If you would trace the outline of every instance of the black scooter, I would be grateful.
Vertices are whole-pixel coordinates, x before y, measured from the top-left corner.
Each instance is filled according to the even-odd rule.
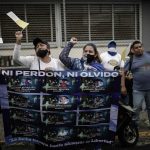
[[[118,139],[122,146],[127,147],[135,146],[137,144],[139,137],[139,133],[138,128],[136,124],[132,119],[134,112],[132,108],[128,105],[126,105],[121,102],[119,102],[119,106],[118,119],[117,130],[116,134],[118,137]],[[115,67],[114,68],[115,71],[119,71],[121,67],[117,66]]]
[[[118,123],[116,135],[118,136],[118,139],[121,145],[121,146],[128,147],[135,146],[137,144],[139,137],[139,133],[138,128],[134,121],[133,122],[132,117],[134,113],[133,109],[131,107],[120,102],[119,105],[118,119]]]

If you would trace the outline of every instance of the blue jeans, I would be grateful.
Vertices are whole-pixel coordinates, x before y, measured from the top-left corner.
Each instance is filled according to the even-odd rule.
[[[139,115],[142,108],[142,104],[144,100],[145,102],[148,115],[149,122],[150,120],[150,90],[141,91],[133,90],[133,108],[135,112],[135,114],[133,118],[134,121],[135,119],[136,123],[139,123]]]

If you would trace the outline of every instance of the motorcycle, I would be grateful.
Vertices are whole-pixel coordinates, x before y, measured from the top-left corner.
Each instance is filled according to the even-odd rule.
[[[128,147],[135,146],[137,144],[139,137],[139,133],[138,128],[134,121],[133,122],[132,117],[134,113],[133,109],[128,105],[124,105],[124,104],[120,102],[119,104],[118,119],[118,123],[116,135],[118,136],[118,139],[121,145],[121,146]]]

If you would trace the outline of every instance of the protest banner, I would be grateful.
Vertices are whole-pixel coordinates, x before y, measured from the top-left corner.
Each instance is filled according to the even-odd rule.
[[[117,72],[91,72],[81,71],[53,72],[22,70],[2,70],[1,74],[7,78],[7,86],[8,98],[3,99],[1,102],[5,133],[5,139],[8,144],[21,141],[26,142],[31,142],[53,148],[58,148],[70,146],[83,145],[102,143],[112,144],[115,138],[115,134],[117,126],[118,102],[120,95],[120,77]]]

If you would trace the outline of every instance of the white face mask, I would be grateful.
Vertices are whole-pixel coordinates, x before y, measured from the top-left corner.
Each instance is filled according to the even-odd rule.
[[[113,52],[117,52],[116,48],[112,47],[111,46],[108,50],[108,51]]]

